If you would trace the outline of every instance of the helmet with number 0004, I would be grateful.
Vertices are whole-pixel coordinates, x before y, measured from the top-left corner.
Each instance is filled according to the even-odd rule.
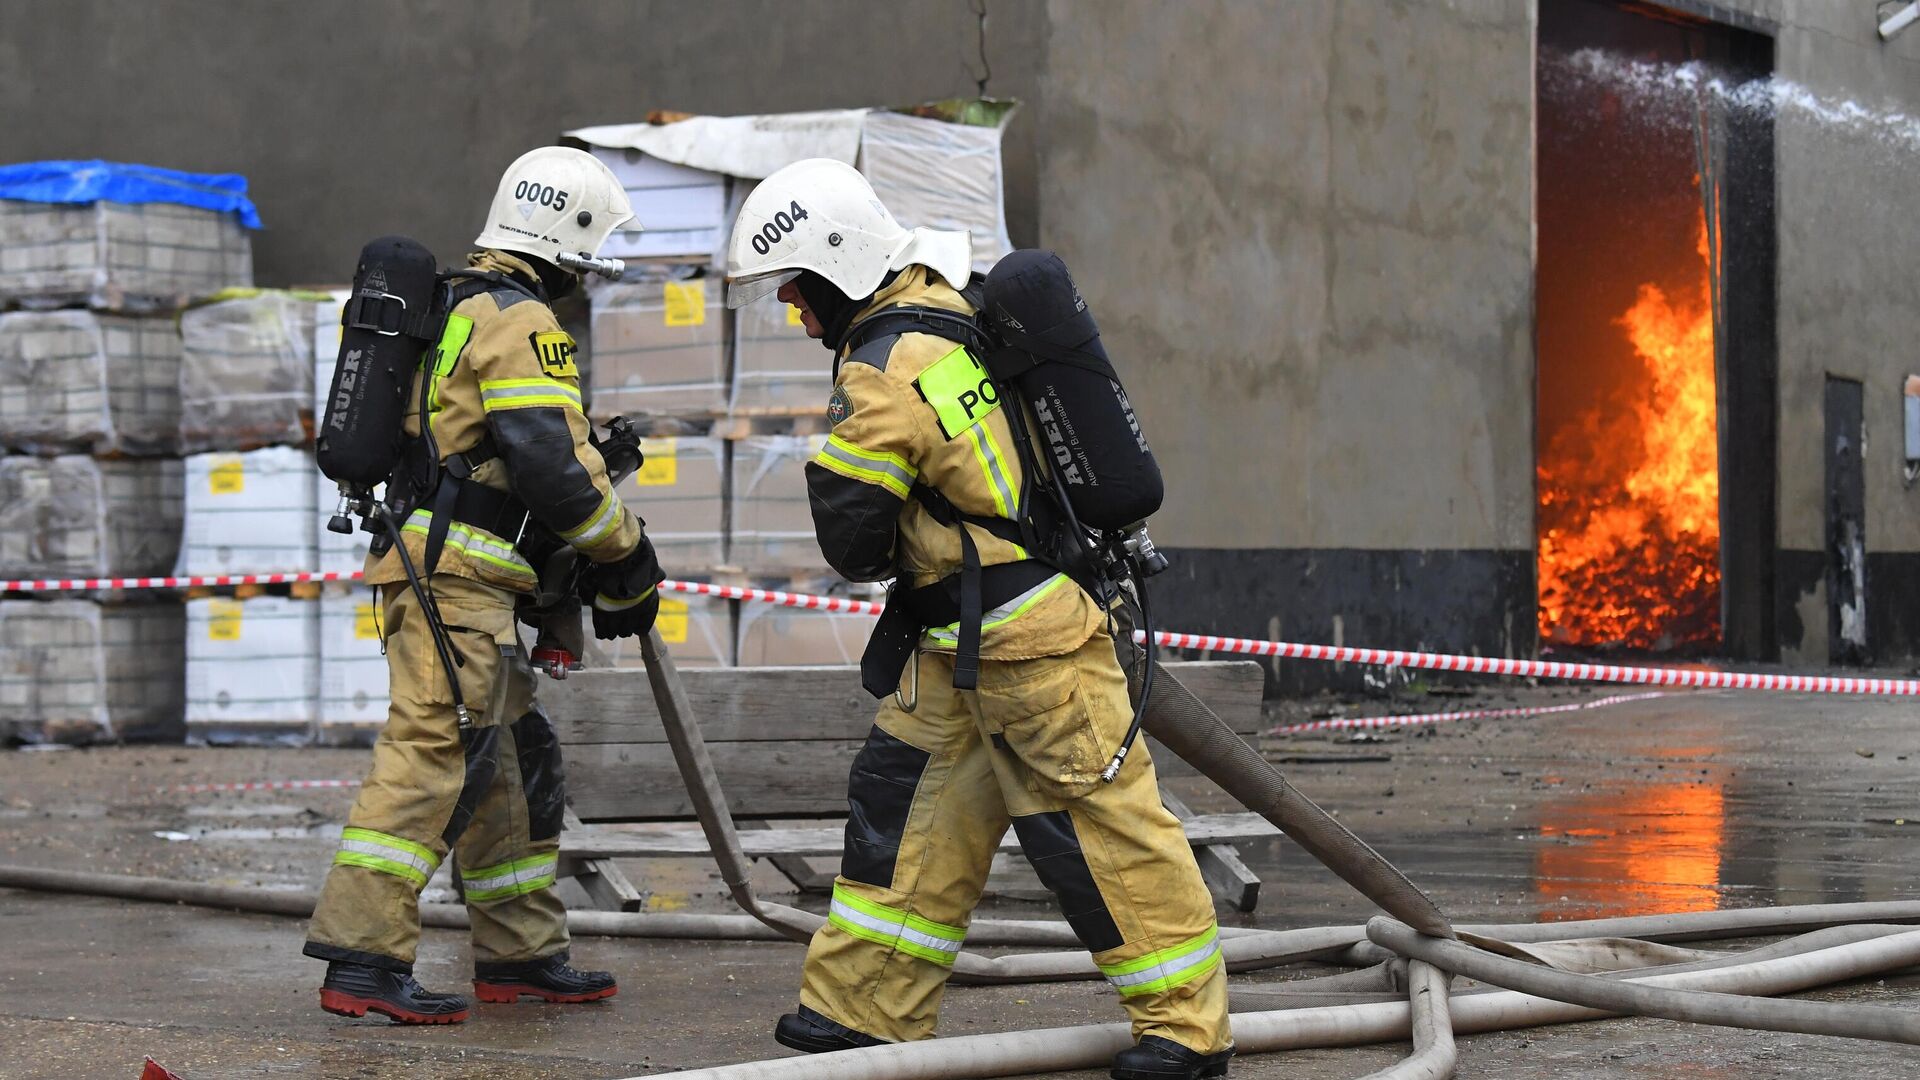
[[[965,284],[971,271],[971,241],[967,233],[902,227],[881,202],[864,176],[851,166],[835,159],[815,158],[789,164],[759,183],[742,205],[727,251],[727,307],[739,308],[772,293],[804,271],[816,272],[853,300],[872,296],[888,272],[916,264],[928,266],[957,287]]]
[[[525,153],[507,168],[494,195],[485,226],[474,242],[481,247],[525,252],[555,264],[561,251],[595,257],[611,232],[624,227],[637,232],[640,228],[622,185],[606,165],[585,151],[549,145]]]

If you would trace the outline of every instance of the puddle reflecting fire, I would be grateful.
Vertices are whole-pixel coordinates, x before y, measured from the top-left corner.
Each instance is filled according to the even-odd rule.
[[[1722,858],[1726,837],[1724,790],[1717,778],[1698,782],[1663,782],[1589,793],[1548,802],[1541,807],[1540,845],[1535,858],[1535,888],[1544,919],[1553,921],[1615,916],[1711,910],[1719,908]]]

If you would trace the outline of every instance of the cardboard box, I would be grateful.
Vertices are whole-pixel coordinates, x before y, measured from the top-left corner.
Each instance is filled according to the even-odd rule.
[[[318,649],[318,606],[309,600],[266,596],[243,600],[215,597],[187,601],[185,718],[188,742],[199,744],[250,744],[307,745],[313,740],[317,711]]]
[[[185,460],[184,529],[178,571],[182,576],[310,572],[316,564],[316,469],[309,451],[288,447],[270,447],[245,453],[213,453],[193,455]]]
[[[374,592],[362,587],[349,593],[323,595],[319,600],[318,739],[324,746],[370,745],[386,721],[389,702],[389,681],[387,661],[381,650],[381,626]]]
[[[783,607],[770,604],[741,602],[738,619],[737,658],[740,666],[825,666],[858,664],[878,617]],[[777,586],[787,591],[824,595],[844,584],[837,579],[823,578],[814,580],[785,583]]]
[[[819,452],[827,437],[819,436],[756,436],[736,442],[733,449],[730,532],[727,562],[749,572],[785,573],[798,572],[825,572],[829,570],[817,544],[803,468]]]
[[[266,445],[306,445],[312,440],[314,399],[315,295],[276,291],[263,291],[194,307],[181,314],[181,445],[185,452],[250,449]]]
[[[656,625],[676,666],[680,668],[709,668],[734,666],[733,601],[704,596],[664,593]],[[607,663],[603,665],[590,655],[589,667],[607,666],[626,669],[643,669],[639,637],[629,637],[605,641],[590,641],[589,650],[597,648],[605,656]]]
[[[795,309],[769,295],[737,311],[734,338],[734,380],[731,400],[733,409],[762,408],[809,409],[824,411],[832,390],[833,354],[818,341],[808,337]]]
[[[178,741],[183,733],[184,669],[184,611],[177,600],[108,605],[86,599],[0,601],[0,738],[29,742]]]
[[[616,490],[625,505],[644,520],[659,561],[670,577],[696,575],[724,562],[725,467],[727,444],[717,437],[684,437],[644,438],[641,443],[645,461],[640,470],[620,484]]]
[[[55,578],[163,575],[171,572],[181,547],[182,463],[171,459],[100,460],[81,456],[0,458],[0,578]]]
[[[701,256],[717,266],[724,264],[724,250],[733,221],[728,215],[728,177],[720,173],[670,163],[633,149],[593,147],[591,153],[609,166],[626,191],[643,232],[614,231],[599,254],[623,259]]]
[[[164,454],[177,452],[181,412],[179,392],[181,342],[174,320],[70,310],[0,314],[0,401],[0,444],[33,453]]]
[[[587,373],[587,405],[589,416],[603,423],[618,415],[646,412],[657,415],[711,414],[725,409],[727,398],[728,321],[719,279],[655,274],[634,281],[597,286],[590,292],[590,350]]]
[[[33,303],[81,303],[107,310],[172,310],[188,298],[210,295],[228,287],[251,287],[253,274],[250,236],[234,214],[165,203],[129,205],[108,202],[61,204],[0,200],[0,298]]]

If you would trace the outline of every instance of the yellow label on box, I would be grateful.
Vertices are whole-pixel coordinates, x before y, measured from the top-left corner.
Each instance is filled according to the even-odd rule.
[[[236,494],[244,491],[244,467],[241,459],[236,459],[215,464],[210,471],[210,490],[212,494]]]
[[[786,325],[794,327],[800,327],[804,326],[804,321],[800,309],[791,305],[785,307],[786,321]]]
[[[634,483],[643,486],[671,486],[677,482],[677,439],[671,438],[649,439],[643,443],[644,462],[634,476]]]
[[[695,327],[704,325],[706,318],[704,281],[694,280],[683,282],[666,282],[664,286],[665,311],[664,318],[667,327]]]
[[[354,637],[358,640],[378,640],[380,636],[378,620],[375,606],[371,603],[356,604],[354,626]]]
[[[684,644],[688,638],[688,605],[686,601],[661,597],[655,625],[663,641],[673,644]]]
[[[221,599],[208,600],[208,639],[216,641],[233,641],[240,639],[243,606],[241,602]]]

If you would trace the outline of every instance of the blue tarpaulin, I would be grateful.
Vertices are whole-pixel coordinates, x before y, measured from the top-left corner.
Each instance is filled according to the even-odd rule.
[[[239,174],[200,174],[141,165],[96,161],[43,161],[0,166],[0,199],[55,203],[90,203],[102,200],[126,204],[165,202],[238,215],[242,224],[251,229],[263,228],[257,210],[247,195],[247,179]]]

